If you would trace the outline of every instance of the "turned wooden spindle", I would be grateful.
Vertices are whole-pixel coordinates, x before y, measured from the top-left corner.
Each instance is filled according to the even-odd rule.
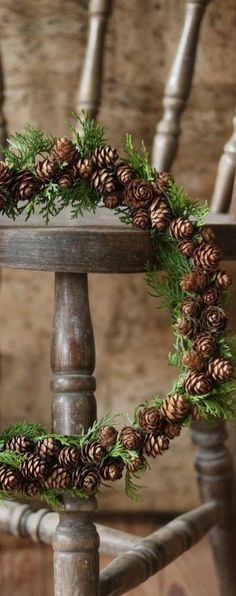
[[[63,273],[55,273],[55,304],[54,325],[52,341],[52,367],[53,375],[52,380],[53,402],[53,429],[56,433],[65,434],[78,434],[92,425],[96,417],[96,402],[93,393],[95,386],[95,380],[92,375],[95,363],[95,354],[93,333],[89,309],[87,279],[86,274]],[[60,521],[57,527],[54,542],[54,596],[98,596],[98,585],[99,563],[98,558],[99,538],[91,517],[96,505],[96,498],[78,499],[66,496],[60,512]]]
[[[203,502],[207,502],[213,499],[222,504],[223,515],[211,531],[210,535],[214,557],[222,595],[235,596],[236,576],[235,554],[236,550],[236,538],[235,509],[233,485],[234,483],[232,462],[230,454],[225,444],[227,436],[225,425],[223,422],[212,428],[203,423],[195,423],[193,433],[193,440],[197,447],[195,462],[197,476],[201,497]]]
[[[7,135],[7,131],[6,120],[4,114],[4,75],[2,65],[1,54],[0,57],[0,147],[4,147],[6,144]],[[0,152],[0,157],[2,157],[1,154]]]
[[[90,0],[89,7],[89,30],[88,39],[82,74],[78,93],[77,106],[78,114],[82,109],[86,110],[91,118],[95,118],[98,112],[101,98],[102,88],[102,82],[104,55],[105,40],[108,20],[112,10],[112,0]]]
[[[169,77],[165,86],[163,102],[164,110],[163,116],[157,127],[153,145],[153,152],[152,156],[153,166],[159,171],[170,170],[177,152],[181,130],[180,123],[182,113],[186,106],[191,88],[201,23],[206,8],[210,0],[187,0],[185,18],[179,43]]]
[[[233,119],[233,133],[231,137],[224,147],[223,153],[219,161],[213,194],[211,204],[211,211],[215,213],[220,213],[227,212],[230,206],[232,197],[236,167],[236,110]]]

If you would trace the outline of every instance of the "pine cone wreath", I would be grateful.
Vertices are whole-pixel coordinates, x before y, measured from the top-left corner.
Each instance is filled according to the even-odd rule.
[[[205,242],[212,243],[215,239],[215,234],[213,230],[209,227],[205,227],[201,230],[201,234],[202,238]]]
[[[91,157],[92,162],[95,167],[99,169],[101,168],[114,166],[114,165],[118,158],[117,150],[109,145],[106,146],[101,146],[95,149]]]
[[[79,176],[84,177],[90,177],[92,174],[94,170],[94,166],[92,160],[88,158],[79,158],[79,159],[74,165],[74,171],[75,177],[79,175]]]
[[[177,424],[170,422],[166,421],[166,422],[163,428],[163,435],[167,436],[169,440],[170,439],[171,440],[175,438],[180,435],[181,430],[181,426]]]
[[[203,358],[209,359],[214,353],[216,349],[216,343],[214,339],[211,335],[210,333],[203,333],[196,337],[195,341],[194,341],[192,346],[193,350],[200,354]]]
[[[79,449],[73,446],[66,446],[61,449],[61,450],[58,457],[58,462],[62,465],[60,466],[69,467],[78,466],[78,465],[80,461],[80,454],[81,456]]]
[[[62,173],[57,178],[57,182],[60,187],[64,189],[68,189],[72,187],[75,181],[73,170],[71,169],[72,170]]]
[[[151,432],[155,431],[159,428],[160,428],[162,422],[162,418],[159,411],[157,407],[153,406],[149,407],[146,407],[139,411],[138,420],[139,420],[139,424],[143,430],[144,429],[147,432]]]
[[[78,488],[82,490],[88,494],[93,494],[98,487],[100,483],[100,476],[99,469],[94,466],[86,466],[81,469],[76,479],[76,474],[72,475],[72,480],[73,486]],[[78,484],[74,484],[75,481]]]
[[[204,358],[199,354],[195,352],[188,352],[187,354],[186,352],[182,358],[182,364],[187,367],[198,372],[200,372],[204,370],[205,369],[205,365]]]
[[[171,234],[174,238],[178,240],[192,237],[194,233],[194,226],[192,222],[188,219],[183,217],[179,217],[174,219],[173,219],[169,227],[169,230]]]
[[[202,297],[203,299],[204,304],[208,306],[215,305],[219,301],[220,295],[218,290],[214,287],[208,287],[204,292]]]
[[[134,179],[129,182],[125,188],[124,196],[124,200],[127,205],[132,208],[146,207],[152,200],[153,198],[153,189],[151,183],[145,180],[139,179]]]
[[[108,426],[101,427],[99,434],[99,443],[105,448],[110,448],[114,446],[116,442],[118,434],[117,430],[112,426]]]
[[[39,187],[39,182],[34,174],[29,170],[20,170],[13,175],[9,184],[9,189],[12,193],[16,200],[20,200],[25,201],[30,200],[36,193]]]
[[[197,317],[200,313],[203,306],[203,300],[201,296],[200,295],[193,298],[191,297],[186,297],[183,301],[181,306],[181,310],[183,314],[187,317]]]
[[[176,325],[176,329],[179,333],[185,337],[191,338],[195,337],[198,331],[198,323],[197,319],[184,317],[184,318],[178,320]]]
[[[100,470],[101,476],[103,480],[112,482],[121,479],[123,474],[124,464],[122,460],[123,459],[113,458],[107,458],[104,463]]]
[[[190,240],[183,240],[178,244],[178,248],[181,253],[182,254],[187,258],[191,258],[193,254],[196,247],[196,243]]]
[[[164,172],[157,173],[155,180],[153,181],[153,185],[155,192],[155,194],[162,195],[168,192],[170,183],[173,178],[168,172],[162,171]]]
[[[37,455],[33,454],[21,463],[20,469],[22,476],[26,479],[41,481],[47,476],[48,472],[48,466],[46,460],[41,457]]]
[[[117,182],[114,173],[109,171],[105,169],[100,169],[102,170],[95,170],[91,178],[91,184],[92,186],[97,192],[110,194],[116,191],[117,186]]]
[[[35,168],[36,177],[42,182],[47,182],[52,178],[53,178],[56,173],[57,167],[57,163],[55,160],[45,159],[45,160],[38,162]]]
[[[22,480],[20,487],[20,491],[22,492],[27,496],[33,497],[39,494],[40,492],[41,487],[40,486],[38,483],[33,481],[29,482],[25,480]]]
[[[129,450],[137,450],[140,448],[141,444],[141,436],[139,431],[131,426],[126,426],[120,431],[119,435],[119,439],[124,448],[125,448]]]
[[[53,458],[56,457],[61,449],[61,444],[58,440],[53,437],[47,437],[45,438],[40,440],[36,443],[35,450],[35,454],[39,455],[40,457],[48,460]]]
[[[208,371],[212,378],[216,381],[220,382],[224,382],[229,380],[232,379],[233,375],[233,366],[231,362],[227,358],[221,357],[219,357],[212,360],[211,360],[208,366]]]
[[[227,320],[224,312],[222,308],[215,306],[209,306],[203,310],[200,320],[202,329],[204,331],[208,331],[212,333],[218,333],[224,330],[227,324]]]
[[[227,271],[218,270],[215,275],[214,282],[215,280],[215,284],[218,289],[227,289],[232,283],[232,279],[229,273],[225,272]]]
[[[164,199],[157,197],[152,202],[150,208],[150,215],[152,226],[156,228],[161,231],[164,231],[168,229],[171,220],[172,214],[170,209],[167,203]]]
[[[158,455],[162,455],[164,451],[168,449],[169,447],[169,441],[168,437],[164,435],[160,435],[156,433],[150,433],[146,435],[145,436],[143,442],[144,453],[145,452],[147,456],[150,456],[154,458]]]
[[[85,443],[81,448],[81,460],[86,463],[90,462],[91,463],[100,463],[105,456],[106,455],[106,451],[104,447],[98,442],[94,442],[92,443]]]
[[[0,188],[7,188],[9,183],[11,179],[11,172],[9,168],[5,162],[1,161],[0,162]]]
[[[220,249],[216,245],[212,243],[202,242],[195,250],[193,254],[193,261],[197,267],[201,267],[205,270],[211,272],[218,268],[222,255]]]
[[[197,372],[193,371],[195,372],[190,372],[186,377],[184,381],[184,385],[185,389],[189,394],[194,395],[202,395],[206,394],[210,392],[212,387],[212,381],[210,377],[207,373],[201,372]]]
[[[103,202],[106,208],[110,209],[114,209],[118,207],[122,202],[122,197],[121,193],[115,192],[114,192],[103,197]]]
[[[49,157],[50,160],[54,160],[59,163],[64,162],[70,163],[76,159],[76,158],[80,158],[77,150],[75,146],[72,142],[72,141],[64,137],[63,138],[57,139],[51,150]]]
[[[146,462],[145,458],[141,455],[140,456],[133,458],[131,458],[129,462],[126,465],[126,470],[134,474],[139,471],[146,466]]]
[[[162,416],[172,423],[182,423],[189,413],[190,409],[190,405],[189,402],[184,395],[176,393],[166,398],[162,403],[160,408],[160,412]]]
[[[128,163],[124,162],[122,162],[116,166],[116,175],[118,182],[124,186],[126,186],[134,177],[134,173],[131,167]]]
[[[19,489],[19,474],[17,470],[8,465],[4,464],[0,464],[0,489],[2,490],[9,491],[13,491]]]
[[[71,474],[69,470],[59,465],[55,464],[56,465],[52,466],[47,477],[43,479],[43,487],[47,489],[53,488],[56,489],[63,489],[67,487],[71,484]]]
[[[0,212],[3,211],[4,208],[6,204],[6,198],[2,192],[0,192]]]
[[[34,447],[34,443],[28,437],[24,436],[15,436],[8,440],[5,445],[5,449],[11,451],[13,451],[21,453],[26,453],[32,451]]]
[[[145,229],[149,227],[150,223],[150,218],[147,209],[143,208],[141,208],[133,210],[132,215],[132,224],[136,227],[141,229]]]

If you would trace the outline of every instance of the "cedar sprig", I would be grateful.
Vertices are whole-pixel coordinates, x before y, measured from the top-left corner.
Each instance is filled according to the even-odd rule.
[[[117,458],[121,458],[125,464],[129,463],[132,459],[138,456],[138,452],[134,450],[129,450],[124,448],[119,439],[118,439],[116,443],[109,453],[109,458],[112,457]]]
[[[15,468],[19,468],[21,463],[25,459],[25,455],[13,451],[9,451],[5,450],[7,451],[1,451],[0,454],[0,464],[5,464],[11,466]]]
[[[141,494],[140,496],[140,491],[143,487],[134,482],[133,477],[138,478],[138,476],[130,473],[129,471],[126,471],[125,478],[125,492],[127,496],[133,500],[133,501],[138,502],[143,499],[142,498]]]
[[[141,150],[140,152],[135,148],[132,135],[127,133],[125,141],[123,145],[123,149],[126,155],[128,161],[134,170],[138,177],[143,178],[148,181],[154,180],[155,176],[155,171],[151,166],[149,160],[149,156],[147,150],[143,141],[142,140],[141,146]]]
[[[209,212],[209,207],[207,202],[201,203],[194,201],[190,200],[183,188],[178,186],[175,181],[171,180],[170,179],[168,192],[166,193],[170,206],[175,217],[183,216],[190,217],[195,220],[196,226],[201,227],[206,216]]]
[[[45,157],[45,153],[49,153],[55,141],[55,137],[45,134],[40,130],[28,124],[22,132],[17,132],[10,136],[8,140],[9,146],[1,150],[9,167],[18,170],[26,168],[34,170],[36,157],[39,156]]]
[[[82,114],[81,116],[73,114],[74,118],[78,121],[78,127],[71,125],[70,126],[75,136],[76,144],[77,148],[80,153],[82,158],[86,158],[90,156],[93,151],[100,146],[106,144],[106,137],[104,128],[100,125],[96,123],[93,119],[91,121],[89,114],[82,110]],[[79,127],[82,130],[78,130]]]
[[[38,435],[45,435],[47,434],[45,430],[41,425],[24,422],[20,422],[13,425],[8,426],[3,432],[0,437],[0,442],[6,442],[12,438],[16,436],[20,436],[21,435],[26,437],[32,440],[37,440]]]
[[[60,211],[65,207],[70,207],[71,211],[71,215],[72,219],[76,219],[79,217],[84,215],[84,212],[90,211],[95,212],[98,204],[100,201],[100,197],[99,193],[92,188],[87,178],[81,178],[69,189],[60,189],[60,207]]]

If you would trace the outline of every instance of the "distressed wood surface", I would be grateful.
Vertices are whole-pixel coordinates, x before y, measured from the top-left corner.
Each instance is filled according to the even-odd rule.
[[[231,204],[234,182],[236,167],[236,111],[233,118],[233,132],[231,137],[224,147],[224,150],[219,162],[211,204],[211,210],[215,213],[228,212]]]

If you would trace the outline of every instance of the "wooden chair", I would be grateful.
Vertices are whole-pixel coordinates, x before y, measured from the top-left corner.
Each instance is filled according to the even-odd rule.
[[[236,572],[234,557],[236,542],[232,462],[225,443],[226,431],[223,423],[213,428],[198,423],[193,430],[193,439],[197,447],[196,470],[203,503],[200,507],[179,517],[161,529],[142,540],[129,534],[94,525],[93,514],[97,502],[93,497],[85,502],[67,497],[59,515],[44,509],[35,512],[27,505],[10,503],[0,508],[0,529],[21,536],[30,536],[38,542],[53,543],[54,553],[54,592],[56,596],[114,596],[131,590],[168,564],[198,541],[209,531],[222,593],[226,596],[235,596]],[[68,213],[57,217],[47,228],[36,215],[27,225],[20,217],[15,224],[5,218],[1,219],[0,246],[0,263],[2,267],[51,271],[55,272],[55,308],[52,335],[52,423],[55,431],[64,434],[74,434],[91,425],[96,416],[95,381],[93,374],[95,359],[94,339],[89,307],[87,273],[130,273],[143,271],[147,260],[154,258],[148,233],[123,226],[113,216],[102,211],[95,216],[89,215],[78,223],[70,220]],[[164,116],[158,128],[154,143],[153,160],[159,169],[170,168],[177,150],[180,128],[180,117],[190,90],[200,25],[208,1],[190,0],[186,4],[186,18],[172,73],[166,88],[164,103]],[[90,33],[80,94],[80,105],[96,116],[101,94],[101,72],[106,25],[112,7],[109,0],[93,0],[90,4]],[[236,222],[230,215],[218,213],[208,218],[215,231],[225,259],[236,259]],[[223,168],[221,159],[219,181],[224,174],[225,183],[219,200],[219,184],[215,190],[215,211],[224,211],[229,202],[230,188],[232,193],[234,173],[233,168]],[[99,534],[102,552],[118,555],[101,573],[99,582]]]

